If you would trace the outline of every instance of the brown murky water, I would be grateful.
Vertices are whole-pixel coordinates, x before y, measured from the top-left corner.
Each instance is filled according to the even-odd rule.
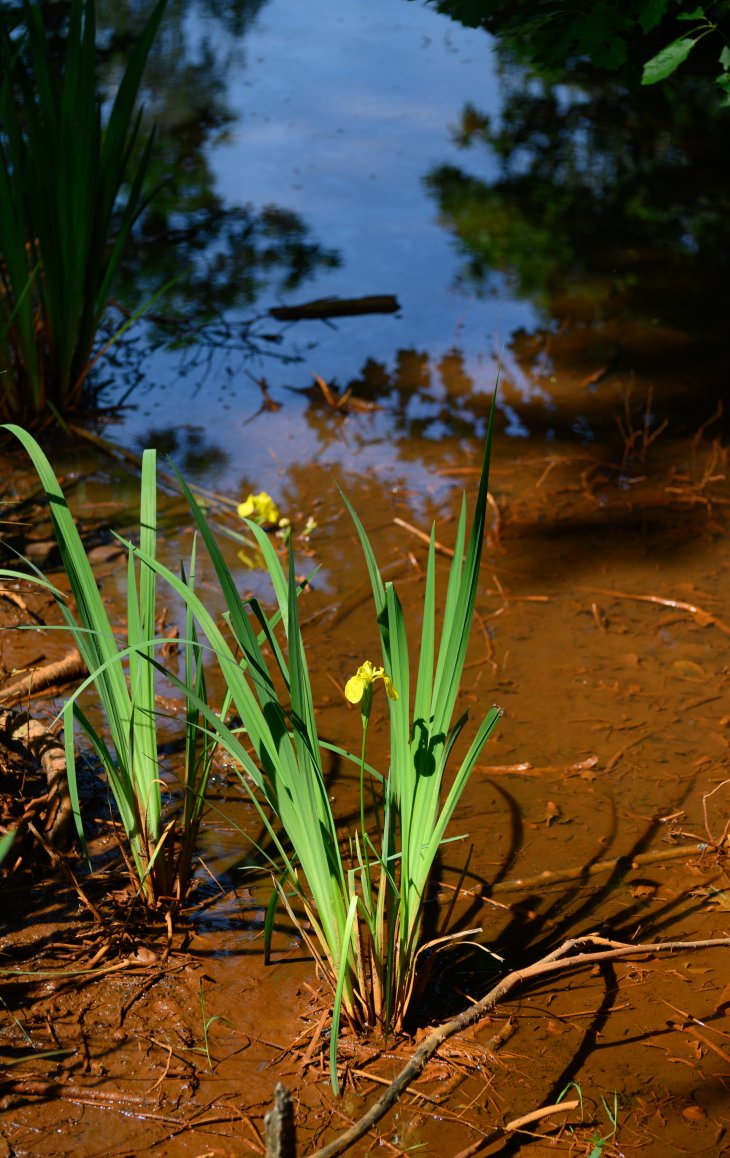
[[[567,332],[550,340],[553,440],[540,444],[497,437],[494,453],[492,523],[462,699],[476,714],[495,701],[505,712],[452,826],[474,850],[454,911],[454,927],[482,929],[470,939],[517,968],[588,930],[627,941],[718,937],[727,932],[726,847],[718,851],[730,805],[728,655],[730,624],[727,455],[713,411],[711,368],[704,374],[708,394],[690,415],[672,406],[682,378],[650,373],[645,334],[621,335],[631,374],[604,366],[594,349]],[[203,837],[204,858],[220,889],[164,952],[166,931],[134,928],[103,961],[111,970],[93,979],[4,976],[3,1047],[6,1063],[0,1143],[12,1155],[231,1155],[262,1152],[261,1120],[279,1078],[294,1091],[302,1154],[342,1131],[381,1091],[380,1081],[391,1078],[409,1052],[388,1051],[376,1062],[343,1041],[350,1073],[341,1102],[329,1091],[323,1041],[301,1059],[321,1009],[313,966],[283,919],[276,931],[273,964],[262,965],[261,924],[269,886],[242,870],[255,825],[235,780],[220,769],[211,793],[212,820]],[[463,1037],[451,1040],[416,1088],[360,1147],[456,1156],[513,1117],[554,1102],[568,1086],[583,1108],[486,1147],[483,1153],[723,1154],[729,1150],[730,1031],[727,953],[718,951],[639,960],[567,975],[524,991]],[[321,735],[352,745],[356,721],[339,690],[357,662],[376,653],[376,634],[355,539],[327,471],[315,465],[288,473],[282,487],[296,521],[316,510],[318,528],[305,546],[323,570],[302,605]],[[439,541],[449,548],[460,485],[473,486],[478,448],[447,439],[432,447],[425,493],[378,484],[377,473],[344,476],[345,487],[367,523],[381,565],[397,568],[401,597],[416,629],[425,547],[401,522],[423,529],[437,516]],[[61,969],[87,937],[90,962],[99,935],[71,889],[59,882],[19,887],[5,882],[6,931],[0,943],[4,968]],[[425,1025],[458,1010],[485,991],[501,966],[477,948],[451,955],[420,1014]],[[120,526],[130,471],[99,460],[75,495],[83,516]],[[57,635],[2,635],[2,661],[8,669],[64,648]],[[458,886],[465,845],[445,851],[438,901],[445,907]],[[367,416],[312,411],[309,418],[335,434],[345,420],[351,433]],[[596,436],[583,445],[562,431],[575,414],[585,414]],[[353,809],[353,782],[338,775],[332,789],[341,816]],[[515,343],[515,359],[528,375],[543,336]],[[667,428],[649,442],[642,419],[649,405],[669,417]],[[115,561],[101,550],[98,577],[112,601]],[[530,423],[536,419],[507,380],[503,398]],[[186,549],[189,530],[169,534],[171,553]],[[180,504],[167,498],[170,527],[180,527]],[[25,616],[3,600],[8,626]],[[5,499],[30,482],[6,483]],[[382,732],[371,756],[386,757]]]

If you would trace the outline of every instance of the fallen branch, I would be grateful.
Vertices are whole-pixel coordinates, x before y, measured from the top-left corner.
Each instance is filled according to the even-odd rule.
[[[34,668],[20,679],[0,689],[0,699],[4,705],[10,706],[46,690],[51,687],[60,687],[67,683],[85,678],[89,672],[78,650],[74,649],[57,661],[51,662],[39,668]]]
[[[510,879],[496,882],[490,889],[490,893],[516,891],[541,887],[548,883],[559,883],[586,878],[625,867],[627,871],[634,870],[645,865],[689,857],[698,852],[698,846],[690,847],[684,845],[665,850],[643,853],[633,856],[629,854],[562,870],[546,871],[531,877]],[[468,892],[462,895],[479,895]]]
[[[685,942],[663,942],[629,945],[591,934],[583,937],[570,939],[552,953],[530,966],[514,971],[504,978],[481,1000],[438,1028],[425,1039],[379,1100],[345,1133],[315,1153],[311,1158],[336,1158],[371,1130],[394,1105],[405,1090],[421,1073],[430,1059],[446,1040],[478,1022],[487,1015],[508,995],[519,986],[562,971],[583,967],[593,968],[596,964],[649,954],[682,952],[721,947],[730,948],[730,938]],[[599,951],[579,951],[592,948]]]

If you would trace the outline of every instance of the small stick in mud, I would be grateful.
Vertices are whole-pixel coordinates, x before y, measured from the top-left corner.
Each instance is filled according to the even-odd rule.
[[[690,602],[652,595],[630,593],[608,589],[590,587],[583,589],[593,593],[600,594],[622,600],[627,600],[650,603],[687,612],[693,616],[700,627],[713,626],[726,635],[730,635],[730,626],[706,610]]]
[[[276,1084],[274,1094],[274,1107],[264,1116],[264,1124],[266,1147],[266,1158],[296,1158],[296,1140],[293,1105],[290,1091],[281,1083]]]
[[[425,543],[430,543],[430,536],[408,522],[397,517],[393,519],[394,524],[408,531]],[[450,559],[454,558],[454,550],[436,540],[434,543],[434,548],[436,552]]]
[[[560,1113],[570,1112],[579,1106],[579,1099],[558,1103],[532,1111],[513,1120],[503,1127],[499,1127],[492,1133],[484,1138],[478,1139],[475,1143],[458,1153],[454,1158],[472,1158],[483,1149],[508,1134],[517,1132],[545,1118]]]

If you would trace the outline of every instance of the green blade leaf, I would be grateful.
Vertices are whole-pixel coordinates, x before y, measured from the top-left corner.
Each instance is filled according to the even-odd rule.
[[[657,83],[665,79],[675,71],[688,57],[697,42],[695,39],[681,37],[669,44],[652,58],[644,64],[641,85],[651,85]]]

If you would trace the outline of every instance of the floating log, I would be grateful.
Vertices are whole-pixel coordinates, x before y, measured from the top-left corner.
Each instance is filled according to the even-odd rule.
[[[331,297],[319,299],[297,305],[274,307],[269,310],[270,316],[280,321],[286,321],[327,319],[336,317],[357,316],[368,314],[385,314],[397,312],[401,307],[395,295],[370,295],[357,298],[347,298]]]

